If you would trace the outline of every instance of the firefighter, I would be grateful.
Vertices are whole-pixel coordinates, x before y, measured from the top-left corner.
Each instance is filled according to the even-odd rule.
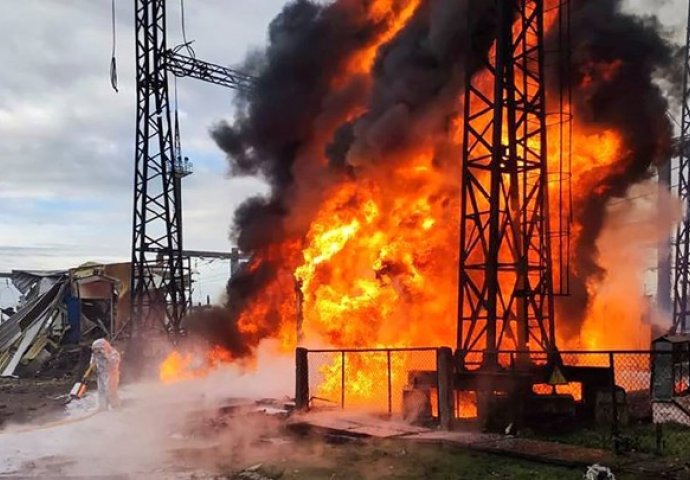
[[[90,363],[96,369],[98,390],[99,410],[106,410],[120,407],[120,400],[118,394],[119,379],[120,355],[106,339],[98,339],[93,342],[92,347],[92,353]]]

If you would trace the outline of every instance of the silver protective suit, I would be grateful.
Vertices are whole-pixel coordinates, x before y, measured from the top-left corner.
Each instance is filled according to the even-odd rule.
[[[93,342],[92,347],[91,365],[95,366],[97,378],[99,405],[99,410],[106,410],[116,408],[120,406],[120,400],[118,394],[120,371],[120,354],[110,344],[106,339],[99,339]]]

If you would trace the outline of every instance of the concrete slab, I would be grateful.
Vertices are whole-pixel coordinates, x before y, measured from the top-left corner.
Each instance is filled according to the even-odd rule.
[[[329,412],[318,412],[295,416],[288,420],[288,425],[306,425],[310,427],[345,434],[378,438],[389,438],[416,434],[429,431],[429,429],[413,426],[400,421],[383,419],[378,417],[361,414],[350,414],[343,412]]]
[[[405,429],[400,429],[393,426],[379,425],[366,425],[361,427],[352,429],[352,432],[367,436],[378,438],[389,438],[407,435],[415,433]]]
[[[378,438],[403,438],[410,441],[425,443],[436,443],[466,448],[479,451],[568,465],[614,464],[615,458],[611,452],[550,442],[472,431],[439,431],[412,426],[400,421],[383,419],[378,417],[343,412],[337,413],[331,411],[305,414],[291,418],[288,423],[303,425],[337,434]]]
[[[413,440],[422,442],[426,441],[431,442],[447,442],[459,445],[468,446],[478,444],[483,444],[489,442],[498,440],[500,437],[499,435],[468,431],[427,431],[407,437]]]

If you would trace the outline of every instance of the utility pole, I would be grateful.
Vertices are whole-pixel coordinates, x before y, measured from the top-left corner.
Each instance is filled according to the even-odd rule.
[[[493,0],[496,17],[495,51],[487,55],[484,67],[475,75],[468,71],[466,80],[463,148],[457,345],[461,367],[469,351],[483,351],[483,366],[490,369],[498,367],[498,351],[505,350],[524,352],[518,358],[525,358],[528,351],[556,352],[553,316],[553,285],[549,225],[544,64],[544,0]]]
[[[690,328],[688,302],[690,289],[690,154],[690,54],[686,49],[684,61],[684,73],[682,106],[681,133],[678,150],[678,195],[683,203],[684,211],[682,220],[678,223],[674,248],[675,270],[673,285],[673,324],[670,332],[677,334],[690,333]],[[686,46],[690,46],[690,13],[689,11],[686,38]]]
[[[144,331],[160,326],[168,334],[176,335],[180,333],[180,325],[188,306],[189,264],[183,255],[181,192],[181,179],[189,173],[186,162],[182,162],[179,153],[179,137],[173,136],[169,95],[168,73],[181,77],[191,77],[234,89],[245,90],[251,88],[252,78],[228,68],[195,59],[168,49],[166,35],[166,0],[135,0],[136,66],[137,113],[136,122],[134,204],[132,239],[131,309],[130,323],[134,335],[143,335]]]

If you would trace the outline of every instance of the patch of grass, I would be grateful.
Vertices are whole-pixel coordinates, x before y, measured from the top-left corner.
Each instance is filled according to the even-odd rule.
[[[690,428],[673,424],[669,424],[662,427],[663,437],[663,454],[669,456],[686,459],[690,458]],[[653,445],[656,446],[655,436],[653,439]]]
[[[455,480],[491,479],[532,480],[558,480],[581,479],[584,472],[564,467],[553,466],[493,455],[470,452],[438,446],[410,444],[398,441],[383,441],[358,445],[351,445],[326,446],[320,453],[320,463],[326,460],[326,465],[312,466],[298,455],[281,466],[281,479],[290,480],[344,479],[351,480]]]
[[[528,436],[544,440],[592,448],[613,450],[613,443],[610,426],[598,427],[583,428],[575,431],[560,433],[536,433],[530,432]],[[622,452],[636,452],[650,454],[657,454],[656,426],[644,422],[621,427],[618,444]],[[667,457],[690,457],[690,429],[677,425],[670,424],[663,426],[663,447],[661,455]]]
[[[611,450],[613,446],[610,427],[592,428],[582,428],[561,432],[550,432],[530,431],[526,430],[521,432],[521,436],[543,440],[597,449]]]

